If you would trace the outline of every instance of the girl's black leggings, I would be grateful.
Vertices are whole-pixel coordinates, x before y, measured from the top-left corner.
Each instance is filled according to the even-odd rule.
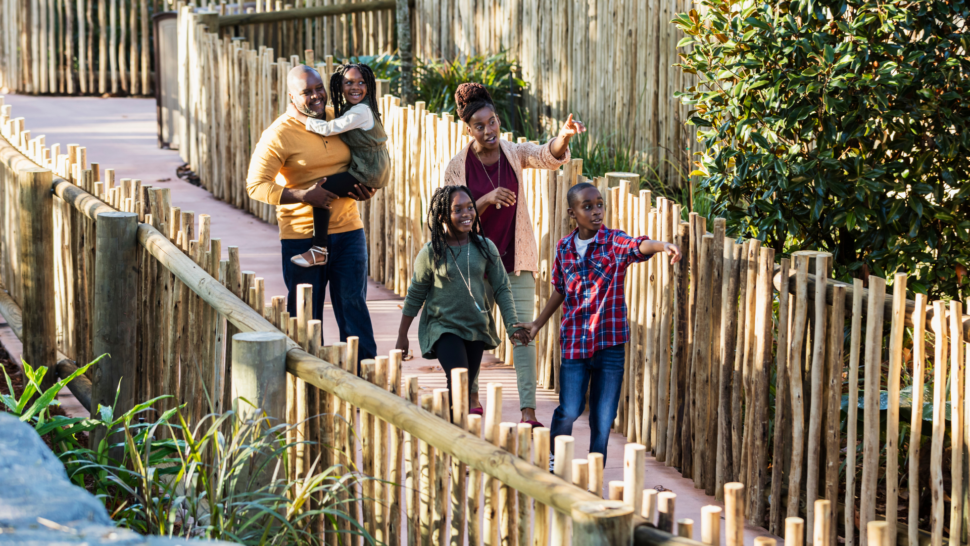
[[[451,380],[451,370],[465,367],[468,371],[468,390],[465,394],[466,398],[470,396],[470,390],[474,379],[478,375],[485,347],[484,341],[467,341],[454,334],[446,333],[439,338],[434,347],[435,352],[440,363],[446,374],[447,385],[449,392],[449,409],[454,398]]]
[[[321,187],[341,197],[346,197],[353,189],[355,185],[360,184],[359,180],[348,172],[340,172],[326,177],[326,181]],[[329,223],[331,215],[331,209],[313,207],[313,211],[314,229],[312,243],[315,246],[324,247],[328,246]]]

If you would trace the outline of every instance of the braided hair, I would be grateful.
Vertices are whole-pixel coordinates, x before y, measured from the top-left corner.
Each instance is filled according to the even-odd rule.
[[[462,83],[458,87],[455,93],[455,97],[456,111],[459,117],[467,124],[475,113],[483,108],[490,108],[495,111],[495,106],[491,96],[486,87],[479,83]]]
[[[461,185],[448,185],[437,188],[432,197],[428,213],[428,224],[431,235],[431,244],[433,263],[434,268],[437,269],[445,258],[447,244],[445,230],[445,225],[450,224],[451,206],[454,195],[459,192],[464,192],[474,203],[474,199],[468,187]],[[482,253],[491,264],[492,262],[492,253],[488,248],[481,224],[480,218],[476,211],[469,239]]]
[[[330,78],[330,98],[333,105],[335,118],[342,115],[352,106],[344,100],[343,90],[343,82],[347,73],[353,69],[357,69],[361,74],[365,83],[366,89],[366,95],[364,99],[372,111],[374,116],[380,121],[380,113],[377,100],[376,79],[373,72],[368,65],[361,63],[347,63],[349,64],[339,65]]]

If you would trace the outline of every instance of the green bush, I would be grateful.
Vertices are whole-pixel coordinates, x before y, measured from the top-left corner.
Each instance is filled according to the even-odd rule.
[[[957,297],[968,281],[953,274],[970,258],[970,219],[968,215],[970,152],[968,80],[970,36],[962,28],[970,13],[967,0],[883,0],[795,0],[780,2],[726,0],[703,0],[703,10],[678,15],[673,23],[687,35],[681,42],[681,69],[697,76],[699,83],[678,95],[694,108],[690,123],[695,124],[706,147],[693,174],[700,176],[700,189],[712,195],[716,213],[725,216],[737,236],[756,236],[780,253],[806,248],[833,252],[838,277],[872,274],[886,277],[899,270],[915,275],[908,285],[917,292]]]
[[[509,101],[509,80],[511,76],[516,94],[527,88],[527,83],[513,74],[519,69],[514,60],[509,60],[505,51],[494,55],[468,57],[463,63],[459,60],[445,61],[415,59],[413,75],[417,101],[424,101],[428,112],[455,114],[454,94],[460,84],[468,82],[481,83],[488,89],[495,103],[504,129],[508,132],[513,127]],[[373,71],[376,78],[390,80],[390,93],[400,96],[400,58],[396,55],[350,57],[349,61],[367,64]],[[516,107],[520,126],[528,126],[528,112]]]
[[[12,381],[3,369],[10,395],[0,395],[5,410],[34,426],[40,436],[49,436],[55,452],[75,484],[84,487],[101,499],[117,525],[145,534],[174,537],[215,539],[254,545],[287,544],[322,544],[315,522],[323,517],[328,534],[336,531],[337,520],[346,520],[351,534],[364,537],[368,544],[375,541],[357,521],[349,519],[344,508],[357,500],[354,484],[365,479],[356,469],[339,466],[316,470],[316,462],[302,479],[288,475],[286,432],[297,425],[271,423],[266,416],[245,422],[232,411],[206,416],[194,429],[187,426],[178,407],[170,409],[148,423],[142,416],[158,415],[153,406],[167,395],[141,403],[122,415],[116,415],[113,407],[97,407],[90,418],[72,418],[61,415],[50,415],[49,408],[57,404],[56,395],[68,383],[99,361],[100,357],[42,393],[39,386],[48,369],[22,364],[26,381],[22,395],[15,397]],[[107,432],[97,445],[88,446],[82,436],[104,426]],[[258,487],[254,477],[266,468],[272,471],[271,482]]]
[[[458,59],[451,61],[429,61],[417,60],[415,70],[416,100],[425,101],[427,110],[431,112],[455,114],[454,94],[460,84],[468,82],[482,83],[488,90],[496,106],[504,130],[511,131],[513,126],[509,106],[510,76],[517,92],[526,88],[528,84],[523,80],[513,75],[518,68],[514,60],[509,60],[505,51],[491,56],[469,56],[463,63]]]

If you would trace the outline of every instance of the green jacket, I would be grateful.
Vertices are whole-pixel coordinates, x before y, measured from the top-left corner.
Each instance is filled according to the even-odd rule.
[[[414,264],[414,274],[408,290],[403,309],[404,315],[414,317],[424,307],[419,324],[419,341],[423,358],[435,359],[434,345],[443,334],[452,333],[467,341],[484,341],[487,349],[494,349],[500,342],[496,330],[492,302],[497,303],[508,332],[513,332],[518,321],[508,278],[496,247],[490,240],[484,239],[493,258],[489,261],[474,243],[446,249],[445,256],[438,268],[434,268],[431,244],[426,244],[419,253]],[[471,283],[471,293],[462,278]]]

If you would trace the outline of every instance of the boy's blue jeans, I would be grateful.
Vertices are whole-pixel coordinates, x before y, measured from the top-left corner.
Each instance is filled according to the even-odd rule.
[[[576,359],[563,359],[560,371],[560,403],[554,414],[551,427],[551,448],[554,452],[554,438],[560,435],[571,435],[573,423],[585,410],[585,397],[588,387],[590,396],[590,408],[589,423],[591,431],[590,451],[603,454],[605,462],[610,429],[616,416],[624,372],[625,344],[620,344],[596,352],[590,358]]]

